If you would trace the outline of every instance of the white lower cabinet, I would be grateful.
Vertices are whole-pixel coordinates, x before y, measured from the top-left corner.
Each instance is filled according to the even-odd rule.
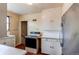
[[[42,53],[44,53],[54,55],[61,55],[62,52],[60,51],[62,50],[60,44],[59,40],[55,39],[48,39],[44,38],[46,39],[42,39]]]

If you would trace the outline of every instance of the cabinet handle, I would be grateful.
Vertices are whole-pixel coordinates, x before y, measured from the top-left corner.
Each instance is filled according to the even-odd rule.
[[[51,46],[49,47],[54,49],[54,46]]]
[[[6,44],[6,42],[2,43],[5,44]]]
[[[48,41],[48,39],[45,40]]]

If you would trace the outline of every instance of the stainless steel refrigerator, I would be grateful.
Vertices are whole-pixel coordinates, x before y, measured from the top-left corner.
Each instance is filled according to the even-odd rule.
[[[62,25],[63,39],[63,45],[62,54],[65,55],[79,55],[79,3],[74,3],[76,4],[73,4],[67,12],[63,15],[62,20]]]

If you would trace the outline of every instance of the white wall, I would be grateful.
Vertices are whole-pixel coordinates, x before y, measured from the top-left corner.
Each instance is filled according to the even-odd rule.
[[[6,3],[0,3],[0,37],[8,36],[7,35],[6,21],[7,11],[7,7]]]
[[[41,18],[41,13],[36,13],[34,14],[24,15],[20,17],[20,21],[28,21],[28,35],[29,33],[29,32],[34,31],[40,31],[40,26],[41,22],[40,24]],[[35,21],[34,23],[33,19],[37,19],[36,23]]]

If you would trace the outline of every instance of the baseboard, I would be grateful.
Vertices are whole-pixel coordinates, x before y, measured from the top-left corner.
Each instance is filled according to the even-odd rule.
[[[44,55],[50,55],[45,53],[44,53],[40,53]]]

